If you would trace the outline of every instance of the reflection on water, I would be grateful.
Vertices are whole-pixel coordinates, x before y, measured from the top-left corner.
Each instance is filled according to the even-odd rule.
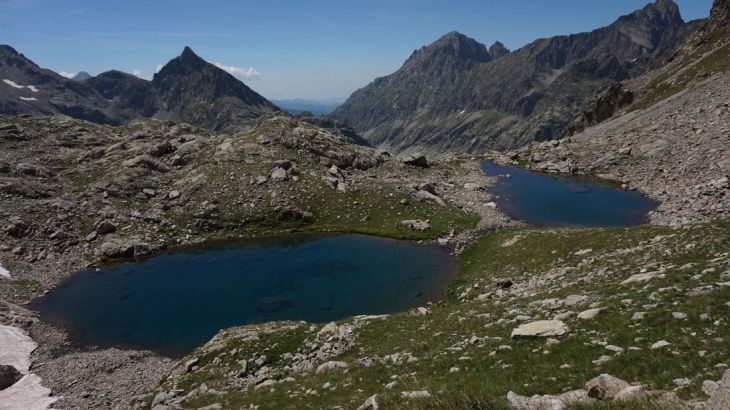
[[[444,249],[401,241],[358,235],[290,235],[241,241],[213,243],[161,255],[142,262],[102,269],[98,272],[81,272],[33,303],[30,308],[40,311],[42,320],[67,326],[72,340],[84,345],[120,345],[154,349],[179,356],[205,342],[221,329],[232,326],[278,320],[304,320],[312,322],[325,322],[361,314],[393,313],[437,300],[445,289],[456,265]]]
[[[617,187],[602,183],[595,179],[583,177],[567,177],[551,175],[535,174],[525,169],[501,166],[490,162],[483,162],[482,168],[487,176],[510,175],[510,178],[501,178],[496,186],[489,191],[499,197],[496,201],[499,207],[514,218],[539,226],[573,226],[606,227],[633,226],[645,223],[647,213],[657,207],[657,203],[634,192],[623,191]]]

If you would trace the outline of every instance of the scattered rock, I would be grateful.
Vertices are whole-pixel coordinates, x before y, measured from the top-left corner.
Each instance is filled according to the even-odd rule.
[[[653,344],[650,349],[652,350],[656,350],[661,348],[666,347],[671,345],[672,344],[668,342],[663,340]]]
[[[356,409],[359,410],[363,410],[370,409],[377,410],[379,409],[378,402],[378,395],[376,394],[367,399],[361,406]]]
[[[402,398],[411,399],[428,398],[432,396],[431,395],[428,391],[422,390],[424,391],[407,391],[401,392],[401,396]]]
[[[710,410],[726,410],[730,409],[730,370],[727,370],[724,375],[722,379],[718,384],[718,386],[707,403],[707,408]]]
[[[417,220],[404,220],[400,222],[400,225],[411,230],[417,230],[422,232],[432,227],[428,221]]]
[[[349,365],[345,362],[341,361],[329,361],[318,366],[315,373],[319,374],[328,370],[336,368],[347,368],[348,366]]]
[[[578,314],[577,317],[578,319],[587,320],[591,320],[596,318],[599,313],[604,309],[601,308],[594,308],[596,309],[592,309],[584,311]]]
[[[601,374],[601,375],[587,382],[586,383],[585,387],[588,392],[588,397],[594,398],[600,400],[611,400],[623,390],[632,386],[627,382],[607,374]]]

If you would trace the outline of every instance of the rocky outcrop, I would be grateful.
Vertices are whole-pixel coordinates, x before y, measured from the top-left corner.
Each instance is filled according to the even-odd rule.
[[[558,137],[580,113],[588,100],[611,84],[636,77],[661,64],[698,27],[698,23],[685,24],[675,3],[670,0],[659,0],[621,18],[611,25],[590,32],[538,40],[510,54],[498,42],[487,50],[486,46],[457,33],[450,33],[428,46],[414,52],[398,71],[386,77],[379,78],[356,92],[330,116],[350,124],[373,145],[398,153],[460,151],[478,152],[487,149],[511,149],[535,140],[542,141]]]
[[[610,86],[588,103],[588,104],[579,118],[573,121],[568,129],[568,135],[574,135],[592,126],[611,118],[616,111],[627,106],[633,102],[633,92],[619,82]]]
[[[701,30],[703,33],[708,34],[727,25],[730,21],[730,0],[714,0],[709,18],[704,22]]]

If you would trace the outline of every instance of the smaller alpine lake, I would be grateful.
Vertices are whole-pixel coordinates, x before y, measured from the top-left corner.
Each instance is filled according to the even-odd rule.
[[[64,326],[69,332],[69,340],[82,345],[129,347],[150,349],[174,356],[185,354],[207,341],[221,329],[234,326],[280,320],[304,320],[315,323],[332,321],[362,314],[382,314],[399,312],[440,299],[455,270],[455,262],[447,248],[361,235],[329,235],[297,234],[278,237],[269,237],[206,244],[163,254],[143,261],[78,273],[31,304],[29,308],[38,311],[42,321]]]
[[[638,192],[627,191],[590,177],[573,176],[569,177],[555,175],[537,174],[523,168],[515,168],[497,165],[486,160],[481,167],[487,176],[502,176],[496,186],[488,190],[499,198],[495,201],[500,209],[515,218],[537,226],[582,227],[616,227],[640,225],[647,222],[647,213],[659,205],[654,201],[642,196]]]

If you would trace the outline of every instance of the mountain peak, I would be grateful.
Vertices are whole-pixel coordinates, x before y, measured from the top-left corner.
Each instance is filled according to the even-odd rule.
[[[633,14],[638,14],[650,17],[656,16],[661,18],[662,20],[675,23],[684,23],[678,6],[674,0],[657,0],[653,3],[649,3],[642,10],[638,10]]]
[[[489,53],[492,58],[496,60],[497,59],[502,57],[510,53],[510,50],[506,48],[504,44],[499,41],[496,41],[488,50]]]
[[[184,50],[183,51],[180,56],[180,57],[184,59],[195,58],[197,59],[200,58],[189,46],[185,46]]]
[[[19,53],[12,47],[11,46],[2,44],[1,46],[0,44],[0,55],[8,54],[15,55],[19,55]]]
[[[456,31],[453,31],[446,34],[428,46],[424,46],[420,50],[416,50],[409,59],[409,61],[434,62],[443,63],[450,61],[465,61],[488,62],[492,60],[491,56],[485,45]]]

